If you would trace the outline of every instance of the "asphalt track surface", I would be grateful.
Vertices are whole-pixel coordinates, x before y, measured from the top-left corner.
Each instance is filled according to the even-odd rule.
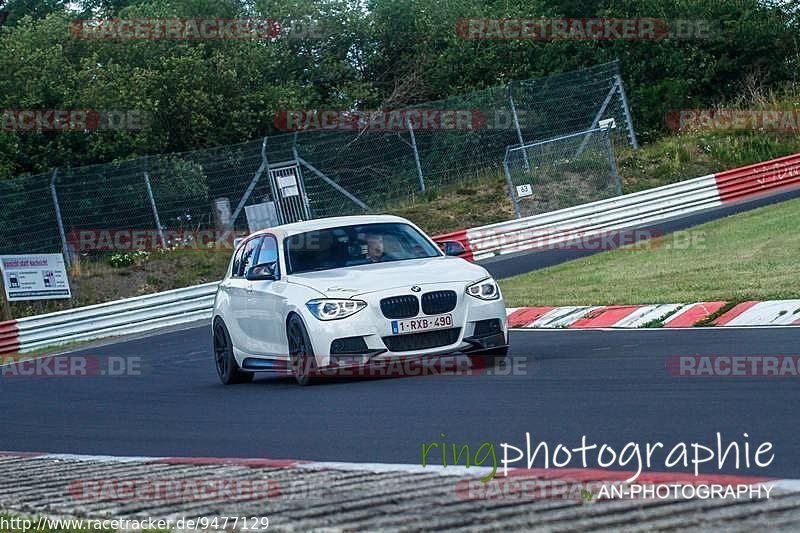
[[[260,377],[250,384],[225,387],[219,383],[212,363],[208,326],[169,333],[75,352],[98,357],[142,357],[140,377],[0,377],[0,395],[5,405],[0,446],[3,450],[136,456],[256,457],[358,462],[420,463],[422,442],[469,443],[474,451],[483,442],[493,442],[499,453],[502,441],[523,448],[527,431],[533,441],[578,447],[581,438],[620,449],[628,442],[662,442],[670,448],[679,442],[698,442],[713,448],[718,430],[725,441],[750,442],[752,449],[766,440],[774,444],[775,459],[769,469],[734,469],[732,461],[722,472],[800,479],[800,435],[797,431],[798,378],[691,378],[671,376],[666,369],[666,358],[676,355],[797,355],[800,347],[800,328],[653,330],[611,331],[596,330],[514,331],[511,336],[511,365],[516,375],[492,375],[478,372],[471,375],[326,380],[312,387],[300,387],[290,378]]]
[[[676,355],[800,355],[800,328],[600,331],[513,331],[510,361],[517,375],[424,376],[377,379],[329,379],[314,387],[299,387],[289,378],[259,377],[251,384],[229,387],[219,384],[212,361],[208,326],[150,336],[73,352],[94,357],[102,367],[110,357],[141,358],[141,375],[118,377],[0,377],[0,396],[4,405],[0,450],[111,455],[257,457],[356,462],[421,463],[421,444],[435,441],[471,445],[474,451],[482,442],[507,443],[524,448],[525,432],[530,432],[532,441],[579,446],[582,434],[590,441],[620,448],[628,442],[692,443],[714,447],[718,430],[726,442],[774,443],[775,459],[769,468],[737,472],[800,479],[800,435],[797,431],[798,378],[676,378],[666,372],[666,358]],[[497,277],[507,277],[592,253],[579,250],[554,250],[496,258],[485,265]],[[800,190],[723,207],[660,224],[652,229],[664,234],[766,204],[800,196]]]

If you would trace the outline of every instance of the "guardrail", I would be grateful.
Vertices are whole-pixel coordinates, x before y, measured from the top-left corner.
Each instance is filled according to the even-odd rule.
[[[210,319],[218,281],[195,286],[42,315],[0,323],[0,354],[23,353],[50,346],[114,336],[128,335],[171,326]]]
[[[437,236],[436,241],[459,240],[468,251],[467,258],[478,261],[498,255],[552,246],[572,241],[577,237],[586,238],[621,230],[645,227],[657,222],[679,217],[722,205],[778,192],[800,186],[800,153],[787,157],[626,195],[543,214]]]
[[[589,237],[607,232],[641,227],[721,205],[800,186],[800,153],[795,155],[635,193],[539,215],[436,236],[435,241],[456,240],[462,242],[467,250],[466,258],[477,261],[498,255],[538,248],[544,241],[549,246],[572,240],[577,236]],[[33,350],[78,341],[133,334],[176,325],[210,319],[217,282],[201,285],[0,323],[0,355]]]

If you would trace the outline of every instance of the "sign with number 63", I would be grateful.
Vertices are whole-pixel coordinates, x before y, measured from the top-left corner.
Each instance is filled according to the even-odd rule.
[[[531,184],[525,184],[516,186],[517,196],[521,198],[534,195],[533,194],[532,188]]]

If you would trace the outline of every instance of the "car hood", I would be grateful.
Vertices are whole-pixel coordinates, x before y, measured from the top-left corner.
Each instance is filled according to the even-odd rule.
[[[288,275],[288,281],[311,288],[330,298],[349,298],[372,292],[396,288],[439,283],[468,282],[478,281],[490,275],[483,267],[455,257],[442,256],[438,257],[354,266],[329,270]]]

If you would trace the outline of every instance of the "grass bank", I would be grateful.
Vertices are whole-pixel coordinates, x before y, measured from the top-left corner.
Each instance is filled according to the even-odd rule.
[[[500,281],[505,299],[509,306],[682,303],[701,301],[786,299],[800,297],[800,233],[797,229],[800,218],[800,198],[717,220],[656,240],[645,246],[627,247],[598,254]]]

